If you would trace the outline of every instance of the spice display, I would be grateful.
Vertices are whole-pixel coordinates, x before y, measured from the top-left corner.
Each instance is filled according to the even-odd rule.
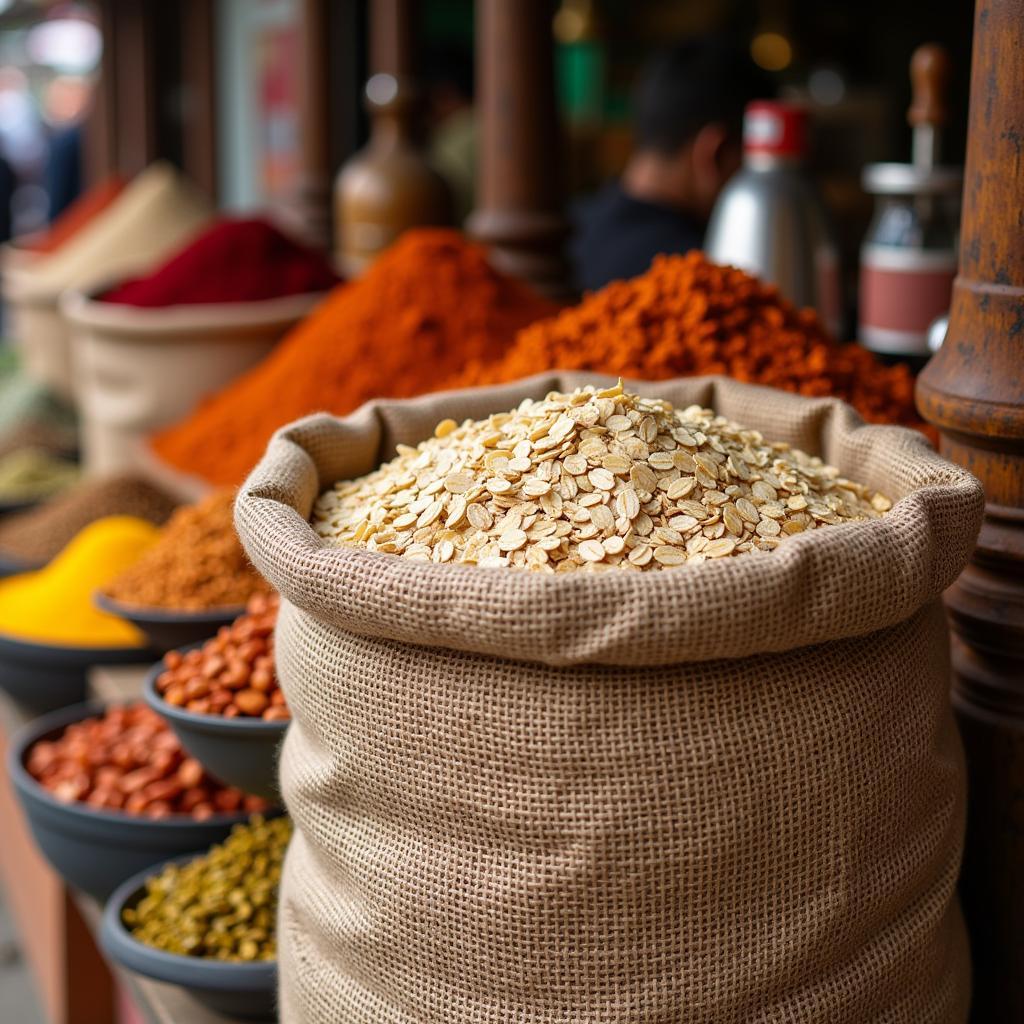
[[[58,457],[45,449],[29,448],[19,448],[0,457],[0,502],[10,503],[34,502],[50,497],[65,488],[76,480],[79,474],[79,467],[69,460]]]
[[[554,393],[483,421],[441,421],[432,437],[415,448],[400,446],[397,458],[356,481],[342,481],[319,497],[313,512],[314,529],[334,544],[350,543],[419,560],[523,568],[546,572],[609,568],[656,569],[773,549],[790,536],[827,525],[878,517],[892,506],[888,499],[840,476],[836,469],[783,443],[768,443],[761,435],[696,406],[677,412],[669,403],[625,393],[621,384],[605,389],[584,388],[569,395]]]
[[[10,349],[0,346],[0,424],[0,437],[4,437],[27,422],[47,425],[71,433],[75,431],[77,418],[71,407],[48,391],[45,387],[22,370],[17,355]]]
[[[112,648],[144,646],[144,637],[133,625],[96,607],[94,601],[95,592],[143,555],[156,542],[159,532],[152,524],[130,516],[113,516],[97,520],[82,530],[53,561],[43,569],[0,580],[0,633],[36,642],[81,647]]]
[[[279,595],[273,593],[251,597],[247,605],[246,612],[201,647],[186,652],[170,651],[164,657],[165,670],[157,677],[156,688],[168,704],[201,714],[213,714],[225,717],[256,717],[271,721],[287,721],[290,717],[274,668],[273,636],[279,605]]]
[[[42,565],[50,561],[83,529],[91,523],[108,516],[125,515],[145,520],[159,526],[166,522],[176,506],[175,500],[159,488],[140,477],[129,475],[84,479],[38,507],[5,517],[0,522],[0,557],[21,562],[29,566]]]
[[[159,307],[180,304],[249,302],[284,296],[322,292],[331,289],[339,280],[325,256],[292,240],[268,222],[260,219],[242,220],[223,219],[206,228],[148,276],[125,282],[102,296],[103,301],[142,307]]]
[[[178,509],[160,533],[158,542],[134,563],[109,580],[102,588],[104,593],[123,604],[134,607],[197,611],[244,605],[253,594],[269,592],[270,588],[249,563],[238,541],[233,522],[233,491],[223,490],[212,494],[196,504]]]
[[[146,881],[146,892],[136,905],[124,908],[121,919],[137,940],[168,953],[230,961],[267,961],[276,959],[276,917],[278,892],[284,856],[293,831],[289,818],[279,817],[268,821],[256,814],[247,825],[236,825],[228,839],[184,865],[170,865]]]
[[[77,431],[57,423],[49,422],[44,419],[31,418],[27,419],[5,431],[0,431],[0,459],[20,450],[30,449],[54,456],[72,456],[77,450]]]
[[[199,762],[185,754],[173,732],[155,712],[139,703],[108,708],[101,715],[70,724],[57,739],[37,741],[28,752],[26,763],[29,773],[59,800],[68,803],[82,802],[94,808],[153,818],[187,815],[199,821],[221,814],[266,810],[266,801],[210,779]]]
[[[167,463],[216,483],[238,484],[259,458],[273,432],[287,422],[320,409],[344,415],[375,396],[407,397],[435,389],[451,380],[466,363],[488,363],[501,356],[521,327],[555,312],[555,306],[490,268],[484,251],[452,230],[425,229],[409,231],[377,260],[363,277],[334,291],[312,315],[289,334],[266,360],[155,439],[155,450]]]
[[[650,380],[707,374],[724,374],[743,381],[767,385],[811,396],[833,395],[850,402],[867,421],[923,426],[914,406],[914,379],[906,365],[885,366],[861,346],[834,344],[812,310],[798,310],[775,290],[738,269],[714,265],[696,251],[683,256],[658,256],[645,274],[609,285],[553,318],[524,329],[504,358],[489,366],[484,360],[467,366],[459,384],[484,384],[512,380],[551,369],[581,369]]]
[[[59,248],[109,207],[124,189],[127,183],[123,178],[115,175],[101,181],[77,198],[44,230],[16,239],[17,247],[41,254],[53,252]]]
[[[194,233],[210,216],[210,204],[168,164],[156,163],[137,175],[110,204],[52,253],[41,257],[6,283],[12,286],[12,297],[52,296],[67,288],[88,287],[128,272],[152,265]]]

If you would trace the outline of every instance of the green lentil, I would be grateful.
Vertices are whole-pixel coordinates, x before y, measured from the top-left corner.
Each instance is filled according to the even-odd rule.
[[[235,826],[228,839],[183,866],[171,865],[147,881],[144,896],[133,906],[124,908],[121,919],[137,940],[172,954],[232,961],[268,961],[276,958],[275,924],[277,896],[284,854],[293,830],[289,818],[281,817],[268,821],[256,815],[247,824]]]

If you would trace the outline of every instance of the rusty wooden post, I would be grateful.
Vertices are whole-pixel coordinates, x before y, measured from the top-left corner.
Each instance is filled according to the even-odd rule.
[[[561,298],[567,293],[567,266],[562,252],[568,228],[563,214],[564,191],[562,139],[559,127],[555,88],[552,24],[553,6],[550,0],[476,0],[476,46],[477,106],[480,128],[480,164],[478,172],[477,207],[467,222],[470,234],[489,246],[495,267],[526,280],[546,294]]]
[[[987,511],[975,557],[946,597],[953,629],[954,691],[969,767],[969,823],[961,890],[971,938],[974,967],[973,1020],[981,1024],[1020,1024],[1024,1019],[1024,0],[979,0],[976,11],[960,256],[946,343],[918,380],[918,403],[923,415],[940,429],[942,453],[977,474],[986,489]]]

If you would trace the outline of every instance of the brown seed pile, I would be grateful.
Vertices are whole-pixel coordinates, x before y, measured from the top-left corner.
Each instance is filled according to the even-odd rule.
[[[0,557],[35,567],[48,563],[82,530],[96,520],[114,515],[128,515],[160,525],[166,522],[177,504],[168,494],[140,477],[123,475],[82,481],[39,507],[5,518],[0,524]]]
[[[417,560],[524,568],[545,572],[617,568],[645,570],[772,550],[791,536],[811,529],[880,516],[892,506],[888,499],[840,476],[838,470],[783,443],[768,443],[761,435],[696,406],[678,412],[669,403],[624,393],[621,383],[605,390],[582,389],[570,395],[553,393],[541,401],[524,401],[517,410],[460,425],[448,419],[438,425],[434,437],[413,448],[400,445],[398,457],[364,478],[340,482],[319,497],[313,512],[313,528],[330,544],[355,544]]]
[[[200,821],[219,813],[254,812],[266,810],[268,802],[232,787],[227,787],[209,777],[199,762],[185,755],[177,739],[161,717],[141,703],[108,708],[102,715],[82,720],[67,727],[57,739],[37,742],[28,752],[27,767],[29,772],[62,803],[83,802],[94,808],[154,818],[187,815]]]
[[[244,614],[202,646],[186,652],[170,651],[164,658],[165,671],[157,677],[156,686],[167,703],[196,713],[220,715],[224,717],[258,717],[270,721],[287,721],[290,716],[274,670],[273,636],[279,605],[279,597],[275,593],[251,597]]]
[[[133,566],[109,584],[103,592],[128,606],[193,611],[244,605],[254,593],[270,593],[270,587],[250,564],[238,540],[233,523],[233,490],[220,490],[196,504],[179,509],[168,522],[156,544]]]

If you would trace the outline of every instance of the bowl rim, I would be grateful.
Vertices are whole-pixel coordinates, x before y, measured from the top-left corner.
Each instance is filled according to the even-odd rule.
[[[246,604],[228,605],[198,611],[174,610],[153,606],[130,605],[113,598],[97,589],[93,595],[93,604],[102,610],[119,616],[133,623],[150,623],[158,625],[219,624],[228,624],[245,612]]]
[[[165,337],[200,331],[213,331],[228,337],[235,335],[248,336],[253,329],[286,328],[305,317],[331,290],[296,293],[268,298],[236,302],[181,303],[157,307],[146,307],[103,301],[100,296],[130,279],[131,275],[123,276],[84,288],[64,288],[56,298],[61,314],[74,326],[101,329],[107,337],[125,336],[135,345],[149,341],[158,342]]]
[[[87,718],[97,715],[122,702],[90,700],[55,710],[34,718],[18,729],[11,737],[6,754],[7,772],[13,786],[23,797],[33,799],[53,810],[67,813],[70,817],[84,821],[100,821],[109,824],[142,826],[156,830],[178,829],[192,825],[205,827],[231,825],[248,821],[253,812],[243,811],[215,814],[199,821],[185,814],[172,815],[166,818],[152,818],[90,807],[78,801],[69,803],[58,800],[27,770],[25,759],[31,747],[49,735]]]
[[[98,647],[48,643],[21,637],[0,631],[0,662],[7,656],[27,661],[46,661],[52,667],[80,667],[107,662],[121,663],[146,662],[153,656],[153,648],[148,644],[136,647]]]
[[[104,908],[100,939],[104,952],[119,965],[154,979],[188,987],[211,989],[218,991],[252,990],[254,985],[276,991],[278,961],[222,961],[211,958],[191,957],[167,952],[141,942],[132,936],[124,924],[121,914],[125,906],[144,886],[147,880],[171,864],[184,865],[209,852],[204,850],[161,861],[123,881],[109,897]],[[195,985],[183,983],[180,973],[183,968],[196,973]],[[157,970],[144,970],[139,963],[151,965]],[[237,984],[229,983],[233,975],[237,977]]]
[[[143,688],[143,699],[147,705],[163,717],[191,729],[213,734],[245,733],[259,735],[279,736],[285,732],[292,719],[270,721],[250,716],[239,716],[235,718],[226,718],[220,715],[191,712],[168,704],[156,688],[156,680],[165,669],[165,661],[163,657],[147,670]],[[201,641],[176,649],[178,653],[184,654],[203,645],[209,641]]]
[[[26,563],[0,550],[0,578],[5,578],[11,576],[24,574],[41,570],[46,566],[47,562],[37,563]]]

